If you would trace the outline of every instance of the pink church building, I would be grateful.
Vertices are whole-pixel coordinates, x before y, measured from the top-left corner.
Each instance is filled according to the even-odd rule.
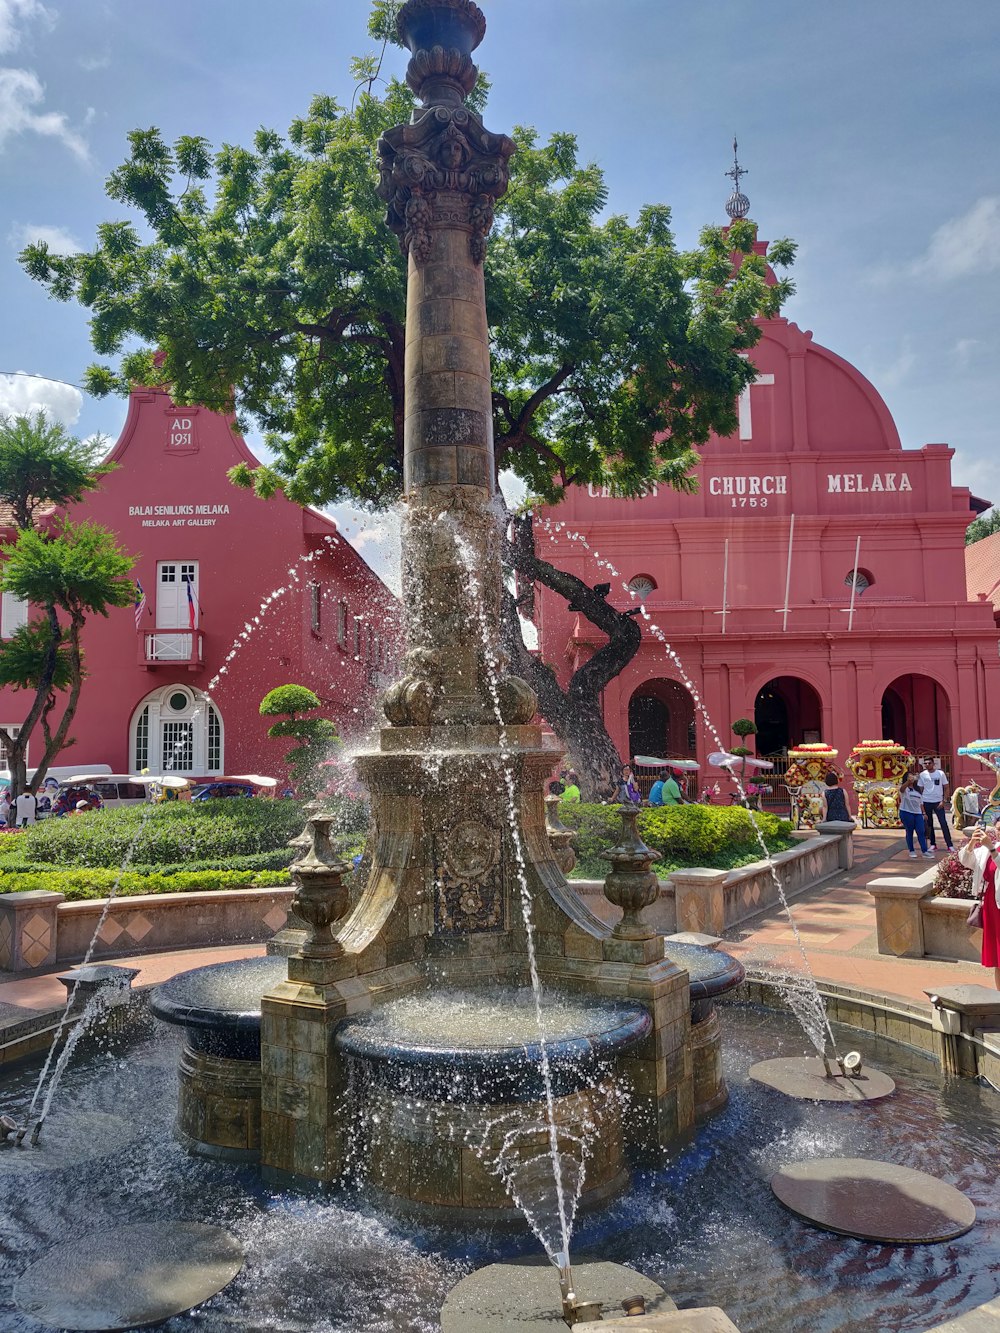
[[[70,514],[75,521],[91,520],[115,532],[122,547],[136,557],[137,605],[90,618],[83,635],[87,677],[71,733],[76,741],[52,762],[84,769],[105,762],[116,772],[169,770],[190,775],[261,773],[282,777],[287,741],[267,739],[269,720],[258,715],[260,699],[272,687],[293,681],[314,689],[343,738],[359,736],[371,724],[378,692],[391,676],[397,654],[397,601],[325,514],[278,496],[265,502],[231,484],[226,472],[236,464],[257,462],[230,419],[202,408],[177,408],[162,391],[141,388],[132,393],[123,432],[107,459],[117,467]],[[0,689],[0,722],[15,728],[30,706],[25,694]],[[6,638],[31,611],[4,594],[0,631]],[[29,741],[29,768],[41,760],[41,735]]]
[[[832,744],[844,759],[858,739],[891,737],[922,754],[940,754],[954,774],[983,777],[978,766],[955,756],[958,745],[1000,732],[1000,666],[995,608],[987,598],[967,596],[964,535],[968,523],[988,505],[951,481],[952,448],[940,442],[905,450],[884,400],[860,371],[784,317],[761,322],[762,338],[751,354],[759,373],[739,403],[739,430],[728,438],[713,437],[703,448],[696,495],[661,488],[639,500],[616,499],[594,488],[574,490],[536,524],[540,556],[594,584],[610,577],[599,557],[616,568],[611,599],[623,609],[640,601],[680,661],[673,660],[645,622],[640,652],[604,692],[605,723],[623,758],[638,754],[698,758],[704,780],[718,775],[704,763],[718,746],[691,696],[699,695],[724,745],[737,744],[729,725],[742,716],[757,721],[756,753],[780,757],[789,746],[814,740]],[[536,614],[540,653],[567,677],[605,640],[583,616],[567,610],[565,602],[539,587]]]

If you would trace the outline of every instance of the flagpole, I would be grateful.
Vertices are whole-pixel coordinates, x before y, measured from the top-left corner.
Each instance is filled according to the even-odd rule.
[[[790,586],[795,517],[793,512],[790,519],[787,560],[784,603],[783,612],[783,633],[787,628],[787,621],[789,608]]]
[[[729,538],[725,538],[724,555],[723,588],[721,628],[723,635],[726,633],[726,626],[728,599],[728,574],[729,552]]]
[[[858,570],[861,540],[861,535],[859,534],[856,541],[856,548],[851,590],[851,597],[849,611],[849,615],[848,630],[851,631],[853,624],[853,619],[857,587]]]

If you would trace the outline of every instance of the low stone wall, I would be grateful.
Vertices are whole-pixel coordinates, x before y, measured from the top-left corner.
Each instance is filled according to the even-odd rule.
[[[99,930],[92,958],[96,959],[200,946],[265,942],[284,926],[293,889],[289,886],[128,896],[113,901]],[[18,973],[72,963],[84,957],[108,900],[104,899],[66,902],[62,893],[37,891],[0,895],[0,970]]]
[[[935,896],[933,885],[938,869],[934,866],[917,876],[880,877],[869,881],[867,887],[875,902],[878,952],[900,957],[930,957],[953,961],[980,962],[982,937],[981,930],[970,930],[965,922],[972,904],[970,900]]]
[[[768,861],[760,861],[732,871],[692,868],[674,872],[660,883],[660,898],[645,916],[661,933],[694,932],[720,936],[728,928],[771,907],[780,901],[775,875],[787,899],[849,867],[853,859],[852,832],[838,828],[835,832],[794,834],[799,845],[773,856],[774,874]],[[597,880],[570,881],[595,913],[608,921],[619,915],[603,897],[603,884]]]

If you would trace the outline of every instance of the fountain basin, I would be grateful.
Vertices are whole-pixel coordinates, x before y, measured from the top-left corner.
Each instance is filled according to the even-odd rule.
[[[179,1083],[175,1135],[191,1152],[230,1161],[259,1161],[261,1137],[261,1072],[260,1057],[261,995],[287,976],[287,959],[278,955],[210,965],[182,973],[152,990],[149,1008],[156,1017],[185,1029],[185,1045],[178,1065]]]
[[[668,939],[664,943],[665,957],[686,971],[689,977],[691,1025],[690,1044],[692,1060],[694,1107],[695,1120],[700,1123],[726,1104],[729,1095],[724,1076],[720,1019],[715,1007],[715,999],[741,984],[745,977],[744,966],[729,954],[707,946]]]
[[[445,1218],[461,1215],[522,1222],[524,1209],[544,1228],[543,1215],[554,1215],[552,1152],[554,1136],[568,1193],[586,1208],[621,1190],[629,1180],[623,1141],[621,1081],[615,1062],[650,1035],[653,1023],[645,1007],[634,1002],[547,995],[544,1010],[544,1056],[531,990],[431,992],[400,999],[342,1024],[334,1041],[345,1061],[355,1138],[353,1157],[366,1184],[395,1207]],[[545,1065],[547,1061],[554,1134],[549,1129]],[[600,1145],[588,1159],[591,1144]]]

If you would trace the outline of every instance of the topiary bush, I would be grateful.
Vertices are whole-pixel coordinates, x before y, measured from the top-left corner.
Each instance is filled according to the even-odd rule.
[[[654,867],[662,875],[681,867],[730,868],[757,859],[761,854],[750,812],[742,807],[690,805],[641,809],[637,825],[643,840],[663,855]],[[614,806],[561,803],[559,813],[560,821],[576,831],[577,865],[575,875],[584,878],[604,878],[611,865],[599,855],[616,844],[620,836],[621,822]],[[754,818],[770,851],[780,851],[791,845],[792,823],[771,814],[754,812]]]
[[[300,832],[305,818],[299,803],[289,800],[231,798],[106,809],[85,815],[45,821],[28,828],[19,837],[16,852],[22,860],[67,866],[121,867],[127,859],[150,866],[212,860],[220,863],[236,857],[283,849],[288,840]]]

